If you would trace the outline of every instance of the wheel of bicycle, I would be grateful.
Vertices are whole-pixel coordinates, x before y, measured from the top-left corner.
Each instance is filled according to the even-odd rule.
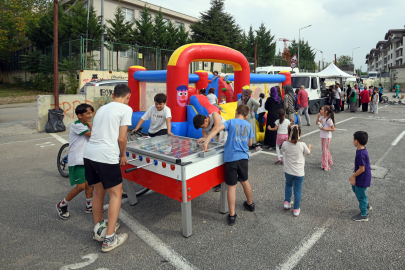
[[[70,143],[65,143],[60,149],[57,158],[57,166],[58,170],[63,177],[68,178],[69,176],[68,158],[69,144]]]

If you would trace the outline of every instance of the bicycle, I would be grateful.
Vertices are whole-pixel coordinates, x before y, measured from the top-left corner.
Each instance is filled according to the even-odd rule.
[[[379,103],[384,104],[388,104],[388,97],[386,96],[381,96],[381,102]]]
[[[62,145],[58,153],[57,160],[57,167],[59,172],[63,177],[67,178],[69,177],[68,156],[69,147],[69,143],[65,143],[67,144]],[[130,132],[128,132],[127,137],[128,141],[132,141],[137,139],[138,138],[143,137],[148,135],[146,134],[141,132],[143,128],[141,128],[133,134],[130,134]],[[143,195],[149,191],[149,189],[135,183],[133,183],[135,190],[136,197],[139,197]],[[124,192],[122,197],[125,198],[127,197],[126,193]]]
[[[69,144],[70,143],[65,143],[67,144],[62,145],[58,153],[57,160],[57,167],[59,172],[63,177],[68,178],[69,176],[68,158]]]

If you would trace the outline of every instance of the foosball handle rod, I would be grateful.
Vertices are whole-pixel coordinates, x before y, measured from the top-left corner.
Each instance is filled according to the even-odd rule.
[[[141,165],[143,166],[138,166],[133,168],[127,169],[126,168],[125,173],[128,173],[138,169],[141,168],[152,165],[152,163],[148,163],[150,164]]]

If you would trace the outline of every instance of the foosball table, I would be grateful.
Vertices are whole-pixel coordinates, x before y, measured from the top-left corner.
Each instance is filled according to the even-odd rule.
[[[164,135],[151,138],[150,137],[140,138],[135,141],[128,142],[126,149],[129,164],[121,167],[124,184],[126,188],[129,202],[132,206],[137,203],[136,194],[131,181],[149,189],[178,201],[181,203],[182,226],[183,236],[188,237],[192,235],[192,225],[191,202],[192,200],[210,190],[217,185],[221,184],[220,205],[220,213],[227,213],[229,210],[227,200],[227,187],[224,182],[225,178],[224,151],[224,145],[219,143],[209,142],[207,153],[201,150],[202,143],[198,143],[196,139],[171,135]]]

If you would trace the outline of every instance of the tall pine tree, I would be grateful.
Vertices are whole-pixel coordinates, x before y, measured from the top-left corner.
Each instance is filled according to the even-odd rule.
[[[177,48],[182,46],[188,43],[189,43],[190,39],[189,38],[189,32],[185,30],[185,28],[183,24],[180,24],[179,29],[178,27],[177,42]]]
[[[167,42],[167,30],[166,23],[163,17],[163,12],[162,14],[161,9],[159,9],[158,13],[157,11],[157,16],[154,17],[154,23],[153,28],[154,40],[153,44],[155,48],[166,48]]]
[[[257,31],[255,29],[256,35],[257,46],[258,66],[267,66],[272,64],[273,63],[276,51],[276,44],[274,40],[274,35],[272,36],[270,32],[270,30],[267,30],[264,24],[265,23],[262,23]]]
[[[246,49],[247,55],[249,62],[254,62],[255,45],[256,39],[255,33],[254,33],[252,25],[251,25],[248,32],[246,44]]]
[[[218,44],[238,50],[242,49],[242,32],[240,26],[236,24],[235,20],[232,15],[225,12],[224,4],[225,0],[211,0],[210,2],[211,6],[209,10],[200,13],[199,20],[192,24],[190,26],[192,34],[191,37],[193,42],[200,42]]]
[[[154,39],[153,29],[154,27],[151,19],[151,15],[148,8],[147,9],[146,5],[142,8],[140,19],[135,21],[136,27],[134,30],[133,35],[137,41],[138,45],[151,47],[152,45],[153,47]]]
[[[304,40],[300,40],[299,43],[299,65],[300,69],[313,70],[315,65],[314,64],[315,57],[316,53],[311,48],[308,43],[308,41],[304,43]],[[291,55],[297,54],[298,57],[298,44],[294,39],[289,46],[289,50]]]
[[[122,11],[122,7],[119,5],[116,9],[113,20],[106,19],[106,21],[111,26],[107,28],[107,40],[114,43],[119,43],[126,44],[130,43],[132,36],[132,29],[133,23],[124,21],[126,20]],[[113,47],[117,54],[117,70],[119,70],[118,62],[119,56],[119,51],[125,51],[130,49],[130,46],[115,44]]]
[[[178,49],[177,48],[178,41],[177,43],[178,37],[178,29],[171,20],[170,20],[167,26],[167,44],[166,42],[167,49],[172,50]]]

